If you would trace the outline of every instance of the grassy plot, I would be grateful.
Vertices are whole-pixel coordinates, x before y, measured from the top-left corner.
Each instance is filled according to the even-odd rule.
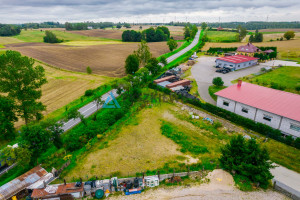
[[[225,86],[219,86],[211,85],[213,86],[209,86],[209,90],[208,88],[210,96],[216,101],[217,101],[217,96],[214,94],[217,92],[227,87]]]
[[[93,37],[84,36],[84,35],[75,34],[63,31],[53,30],[52,32],[60,39],[62,39],[66,41],[106,41],[110,40],[114,41],[112,39],[108,39]],[[24,42],[43,42],[43,38],[45,35],[45,31],[37,30],[26,30],[28,31],[22,30],[24,31],[21,31],[20,35],[15,36],[11,37]]]
[[[187,42],[186,40],[184,43],[178,42],[179,47],[171,52],[166,53],[158,57],[158,59],[163,56],[166,58],[167,58],[175,54],[185,48],[190,45],[192,41]]]
[[[233,32],[219,31],[207,31],[207,37],[209,42],[225,42],[223,43],[237,42],[236,35],[237,34]]]
[[[255,77],[248,80],[247,79],[244,81],[248,81],[252,83],[277,89],[298,94],[300,94],[300,67],[284,66],[282,67],[274,70],[261,75]]]

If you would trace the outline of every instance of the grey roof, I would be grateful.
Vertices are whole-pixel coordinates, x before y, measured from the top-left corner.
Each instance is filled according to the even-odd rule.
[[[172,82],[166,81],[158,83],[159,86],[166,87],[166,85],[170,84]]]

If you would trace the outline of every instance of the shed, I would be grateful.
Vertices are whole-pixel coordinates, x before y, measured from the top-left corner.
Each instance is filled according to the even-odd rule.
[[[42,179],[42,177],[46,176],[48,173],[46,170],[39,165],[20,176],[7,183],[0,187],[0,200],[3,200],[8,199],[17,194],[31,185]]]
[[[168,84],[169,85],[166,85],[167,89],[168,87],[169,89],[180,85],[181,86],[185,86],[190,85],[191,81],[186,79],[182,80]]]
[[[162,78],[154,80],[154,83],[158,84],[159,83],[170,80],[171,79],[176,78],[174,77],[176,76],[173,75],[169,76]]]
[[[150,177],[146,177],[144,178],[145,182],[145,185],[148,187],[155,187],[159,185],[159,180],[158,176],[148,176]]]
[[[180,85],[172,88],[171,89],[172,91],[176,91],[184,89],[184,87]]]
[[[163,81],[165,82],[161,82],[156,85],[158,85],[164,87],[165,87],[170,84],[172,83],[168,81]]]

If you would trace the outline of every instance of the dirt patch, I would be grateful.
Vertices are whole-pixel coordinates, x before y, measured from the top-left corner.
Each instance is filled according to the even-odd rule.
[[[120,40],[122,39],[122,35],[123,31],[119,30],[107,30],[99,29],[95,29],[93,30],[86,30],[72,31],[68,31],[66,32],[82,35],[92,37],[99,37],[103,38],[116,39]]]
[[[112,77],[120,77],[125,75],[124,65],[126,57],[138,48],[138,43],[127,43],[99,45],[81,46],[67,46],[55,44],[33,43],[20,43],[18,44],[11,44],[7,45],[7,49],[15,50],[20,52],[24,55],[31,57],[57,67],[64,69],[81,72],[86,72],[86,67],[90,66],[93,72],[93,73]],[[152,53],[154,57],[156,57],[165,53],[169,52],[166,42],[156,42],[154,43],[150,43],[148,44]]]
[[[129,200],[133,199],[146,200],[158,199],[165,200],[173,199],[180,200],[194,200],[198,199],[209,200],[213,200],[226,199],[224,200],[247,199],[268,200],[270,199],[275,200],[288,199],[283,195],[277,192],[270,190],[264,191],[260,190],[253,192],[243,192],[234,187],[234,182],[232,176],[228,173],[220,169],[218,169],[209,173],[207,177],[211,181],[207,184],[196,185],[189,187],[161,187],[157,189],[151,189],[141,194],[127,196],[123,195],[109,198],[110,199],[116,199],[120,200],[123,199]]]

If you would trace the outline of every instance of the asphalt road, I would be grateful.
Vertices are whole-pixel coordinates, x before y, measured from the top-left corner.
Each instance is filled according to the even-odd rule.
[[[97,106],[96,101],[94,101],[90,103],[79,109],[78,111],[86,118],[90,116],[98,110],[102,108],[103,105],[99,105],[97,109]],[[62,129],[65,131],[63,132],[67,131],[75,126],[81,122],[80,118],[75,118],[77,119],[72,119],[68,121],[63,123]],[[110,98],[110,99],[109,103],[111,101],[110,93],[112,92],[114,97],[117,98],[118,96],[117,92],[116,94],[116,89],[114,89],[104,94],[101,98],[104,102],[105,100],[106,102],[107,98]]]
[[[167,58],[167,62],[169,63],[171,62],[185,53],[190,50],[194,47],[196,46],[199,41],[199,37],[200,37],[201,30],[198,30],[192,43],[188,46],[175,54]]]

